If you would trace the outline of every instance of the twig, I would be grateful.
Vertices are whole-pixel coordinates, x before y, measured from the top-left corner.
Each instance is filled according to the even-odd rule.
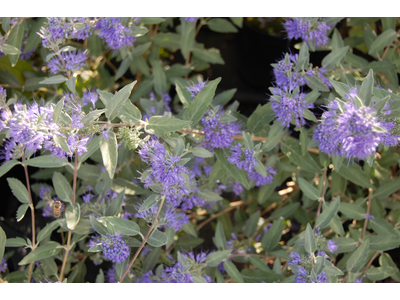
[[[152,224],[142,242],[140,246],[136,252],[134,256],[124,273],[121,277],[119,281],[119,283],[122,283],[123,280],[127,274],[129,270],[130,269],[146,243],[148,238],[154,227],[157,221],[159,215],[161,211],[163,204],[164,204],[165,196],[163,196],[161,200],[160,207],[159,207],[156,215]]]
[[[26,179],[27,188],[29,197],[31,214],[32,228],[32,250],[33,252],[36,248],[36,241],[35,222],[35,215],[33,202],[32,197],[30,184],[28,171],[28,167],[27,165],[23,165],[24,170]],[[29,268],[28,279],[28,283],[30,283],[32,274],[33,266],[34,262],[31,262]],[[22,156],[22,160],[24,163],[25,159],[25,154],[23,150]]]
[[[234,202],[231,202],[229,207],[214,215],[213,215],[195,227],[195,230],[199,230],[200,229],[207,224],[221,215],[222,215],[230,211],[231,211],[237,207],[244,204],[244,202],[242,201],[238,201]]]
[[[371,266],[372,263],[380,252],[381,251],[377,251],[373,256],[369,262],[368,263],[360,277],[361,280],[365,275],[365,274],[370,266]]]
[[[324,171],[324,176],[322,186],[321,196],[320,196],[318,209],[317,212],[316,217],[317,219],[319,215],[321,210],[323,201],[324,201],[324,197],[326,181],[327,172],[327,168],[325,166]]]
[[[365,233],[367,228],[368,220],[370,219],[368,219],[370,211],[372,198],[372,192],[373,192],[372,188],[369,188],[368,191],[368,196],[367,211],[367,215],[365,219],[362,233],[361,238],[363,241]],[[359,244],[360,247],[361,243],[361,241]]]
[[[70,245],[71,241],[72,233],[70,230],[68,233],[66,249],[60,273],[59,281],[62,282],[64,279],[65,274],[64,274],[69,252],[70,250]],[[74,205],[75,204],[76,194],[77,176],[78,167],[78,157],[77,150],[75,150],[75,160],[74,167],[73,182],[73,186],[72,205]]]

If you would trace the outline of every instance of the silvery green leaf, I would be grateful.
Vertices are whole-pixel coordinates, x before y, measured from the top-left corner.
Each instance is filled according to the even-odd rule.
[[[161,200],[161,196],[157,194],[152,194],[146,199],[140,207],[138,213],[140,213],[148,209],[157,204],[157,202]]]
[[[99,220],[92,216],[89,217],[90,221],[91,227],[97,232],[102,235],[107,235],[108,233],[108,231],[105,225],[102,224]]]
[[[285,227],[283,218],[280,218],[274,221],[273,220],[273,224],[263,236],[261,240],[262,246],[265,251],[269,253],[272,250],[277,246],[282,236],[282,233]]]
[[[243,278],[235,265],[231,262],[227,260],[227,261],[224,262],[224,267],[228,275],[238,283],[244,283],[244,282]]]
[[[118,157],[117,145],[117,141],[115,133],[113,131],[109,131],[109,138],[107,139],[102,135],[101,134],[100,141],[100,150],[102,155],[103,163],[111,179],[114,177],[115,170],[117,165]]]
[[[124,105],[127,100],[128,100],[132,90],[137,81],[136,80],[132,82],[132,83],[125,86],[120,90],[107,102],[106,107],[107,111],[106,112],[106,117],[111,121],[117,116],[120,110]]]
[[[27,245],[26,241],[23,239],[19,237],[15,237],[17,238],[8,238],[6,241],[6,247],[23,247]]]
[[[106,109],[102,109],[100,110],[96,110],[92,111],[86,115],[81,119],[82,124],[83,122],[84,127],[87,127],[92,125],[94,121],[96,121],[105,111],[106,113]]]
[[[389,267],[371,267],[367,270],[366,274],[368,278],[369,279],[373,281],[382,280],[393,275],[397,272],[399,271],[398,268],[387,266]]]
[[[71,155],[72,153],[70,148],[67,142],[66,138],[60,135],[55,135],[57,134],[53,135],[53,139],[56,146],[60,148],[67,153]]]
[[[59,243],[52,241],[50,241],[45,244],[41,245],[24,257],[18,264],[19,265],[24,265],[28,264],[32,262],[39,261],[43,259],[48,257],[52,257],[58,254],[62,249],[61,245]]]
[[[22,53],[19,49],[11,45],[5,44],[4,44],[0,46],[0,51],[7,55],[18,55]]]
[[[223,260],[227,259],[232,250],[229,249],[229,250],[218,251],[208,254],[206,260],[207,266],[212,267],[217,267]]]
[[[20,49],[22,45],[22,41],[24,36],[25,24],[24,20],[20,21],[18,24],[12,28],[8,37],[7,40],[8,45],[16,47],[18,49]],[[16,64],[19,58],[20,54],[19,53],[14,55],[9,54],[9,59],[11,63],[11,65],[13,68]]]
[[[318,217],[315,223],[315,227],[317,227],[323,229],[327,227],[333,219],[335,216],[339,208],[340,202],[340,197],[337,197],[337,198],[331,201],[328,208],[327,204],[325,205],[326,207],[323,211]]]
[[[191,102],[190,92],[177,80],[175,82],[175,88],[179,99],[183,105],[184,109],[185,108],[189,106],[189,102]]]
[[[120,118],[128,123],[140,123],[142,118],[142,115],[139,109],[133,104],[129,101],[127,101],[124,106],[124,107],[120,112]]]
[[[65,76],[60,75],[57,75],[50,77],[38,83],[43,84],[59,84],[64,82],[68,80],[67,79]]]
[[[62,174],[58,172],[54,172],[52,179],[54,188],[59,199],[65,202],[72,203],[73,193],[72,189],[69,182],[68,181]]]
[[[167,237],[165,233],[157,230],[155,230],[149,238],[148,237],[147,243],[152,246],[155,247],[160,247],[166,244],[167,242]]]
[[[198,236],[198,235],[192,223],[187,223],[185,224],[180,228],[184,231],[184,232],[192,236],[197,238]]]
[[[226,19],[218,18],[213,18],[208,21],[207,22],[207,26],[213,31],[223,33],[234,33],[238,32],[238,29],[227,20]]]
[[[387,235],[383,236],[379,235],[378,236],[372,235],[369,237],[370,243],[370,250],[373,251],[386,251],[394,249],[399,247],[400,245],[400,235]]]
[[[277,219],[281,217],[286,218],[288,218],[294,214],[300,205],[300,203],[296,202],[297,203],[292,203],[285,206],[275,211],[271,214],[270,219],[273,220]]]
[[[271,271],[270,272],[266,272],[262,270],[245,268],[247,269],[243,269],[241,273],[242,277],[243,278],[245,283],[259,283],[263,282],[268,283],[272,283],[282,278],[282,275],[277,274]]]
[[[301,177],[299,177],[298,180],[298,184],[301,190],[306,196],[312,200],[318,200],[320,197],[320,193],[318,193],[318,190],[311,184]]]
[[[59,227],[59,222],[58,220],[54,220],[54,221],[48,224],[43,228],[40,230],[37,236],[37,242],[41,242],[42,241],[51,235],[54,230],[58,227]]]
[[[0,177],[7,173],[8,171],[12,169],[15,165],[20,164],[20,162],[16,160],[10,160],[4,163],[0,166]]]
[[[270,102],[262,106],[258,105],[256,109],[247,120],[247,126],[249,131],[255,133],[253,132],[258,132],[264,129],[264,127],[268,125],[270,122],[276,118]],[[280,130],[281,132],[282,128],[281,126]]]
[[[375,55],[381,50],[382,50],[389,45],[393,43],[397,37],[397,34],[395,30],[391,29],[387,29],[376,38],[371,44],[368,48],[368,54],[376,56]]]
[[[306,252],[309,253],[314,253],[317,248],[315,236],[313,231],[309,223],[308,222],[307,227],[305,233],[305,244],[304,244]]]
[[[125,189],[116,196],[118,197],[113,198],[107,209],[105,213],[106,216],[112,216],[116,215],[120,212],[122,203],[124,199],[126,189],[124,188]]]
[[[64,106],[64,102],[65,98],[64,96],[56,105],[54,109],[53,116],[53,121],[54,123],[58,123],[59,120],[61,115],[61,112]]]
[[[220,195],[207,189],[200,188],[198,192],[199,197],[205,200],[210,201],[219,201],[223,199]]]
[[[151,117],[145,129],[147,133],[153,134],[159,136],[161,136],[167,133],[180,130],[184,128],[192,123],[192,121],[187,121],[175,118],[176,117],[160,116],[155,116]]]
[[[30,204],[30,200],[27,188],[25,186],[22,182],[15,178],[7,178],[8,183],[11,189],[13,194],[21,203],[26,204]]]
[[[114,227],[115,231],[121,234],[129,236],[134,236],[140,233],[140,229],[138,225],[134,222],[130,220],[120,218],[112,216],[107,216],[109,217],[104,217],[100,218],[103,220],[107,220]]]
[[[110,93],[97,89],[96,91],[98,94],[100,98],[100,99],[104,105],[106,108],[109,102],[110,102],[114,95]]]
[[[73,230],[74,230],[80,219],[80,207],[79,203],[75,203],[72,207],[72,205],[67,205],[67,207],[65,213],[66,222],[68,229]]]
[[[361,100],[365,106],[369,106],[372,98],[374,84],[374,80],[373,71],[371,70],[369,70],[369,72],[365,79],[364,79],[358,92],[358,95]]]
[[[215,232],[215,238],[214,242],[218,249],[225,249],[227,248],[226,239],[222,223],[220,222],[222,221],[218,221],[217,224],[217,226]]]
[[[368,239],[367,240],[363,242],[361,246],[350,256],[346,263],[346,267],[349,272],[357,272],[361,270],[367,262],[367,257],[369,250],[370,243]]]
[[[100,136],[94,136],[91,141],[87,144],[87,152],[83,152],[81,156],[78,156],[78,158],[79,162],[83,163],[84,162],[95,152],[99,149],[100,145]]]
[[[215,106],[219,105],[222,106],[226,105],[233,97],[237,90],[237,88],[233,88],[222,92],[215,96],[212,102],[212,105]]]
[[[359,221],[364,219],[366,214],[366,210],[362,207],[353,203],[349,203],[343,202],[341,203],[340,204],[339,211],[347,217],[351,219],[354,219]]]
[[[6,242],[7,238],[5,233],[3,229],[2,228],[1,226],[0,228],[0,262],[3,259],[5,250]]]
[[[259,210],[257,211],[249,217],[245,225],[244,232],[245,236],[249,238],[253,236],[257,229],[257,225],[260,218],[260,212]]]
[[[197,148],[193,148],[192,152],[194,156],[206,158],[214,157],[214,154],[212,153],[208,150],[204,148],[200,147],[195,147]]]
[[[187,57],[191,50],[192,46],[194,43],[196,29],[195,24],[194,22],[189,22],[185,20],[186,19],[182,17],[180,18],[181,26],[181,40],[180,38],[181,44],[181,49],[182,55],[185,59]]]

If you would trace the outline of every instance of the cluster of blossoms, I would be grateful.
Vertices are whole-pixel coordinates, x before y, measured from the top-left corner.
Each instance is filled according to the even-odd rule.
[[[325,24],[324,18],[310,18],[304,17],[302,18],[295,18],[287,19],[284,24],[285,29],[287,32],[289,39],[298,39],[300,38],[307,42],[314,41],[317,46],[325,46],[328,42],[327,32],[333,28],[333,24],[329,25]]]
[[[103,253],[104,257],[110,260],[115,263],[121,263],[125,261],[129,258],[130,252],[129,248],[126,244],[126,243],[122,238],[118,236],[106,235],[106,237],[102,242]]]
[[[5,258],[3,258],[0,262],[0,272],[5,272],[8,266]]]
[[[273,178],[273,176],[277,174],[277,173],[273,167],[268,166],[266,169],[267,171],[267,175],[266,177],[262,175],[257,172],[251,172],[249,173],[249,177],[250,179],[255,181],[255,186],[259,186],[259,187],[272,182]]]
[[[289,127],[291,121],[293,117],[296,125],[298,127],[304,126],[306,122],[303,117],[303,113],[305,109],[313,108],[314,107],[312,103],[308,103],[305,99],[306,95],[307,94],[299,92],[298,88],[292,92],[278,88],[272,89],[273,95],[271,98],[272,103],[271,104],[274,111],[277,117],[277,120],[281,122],[282,126]]]
[[[148,99],[142,98],[140,100],[141,105],[145,113],[143,114],[142,119],[142,120],[146,120],[153,116],[158,115],[162,115],[166,112],[170,112],[171,110],[170,103],[172,99],[168,93],[162,95],[161,99],[157,100],[155,94],[154,96],[154,92],[151,92],[148,97]]]
[[[201,119],[202,126],[203,124],[206,143],[204,147],[212,150],[212,148],[225,148],[230,146],[234,139],[231,135],[236,135],[240,134],[240,125],[236,122],[224,122],[223,116],[225,116],[221,108],[221,111],[217,113],[212,110],[207,111],[206,116]]]
[[[137,38],[130,35],[131,29],[123,25],[120,19],[121,18],[113,17],[111,18],[102,18],[98,20],[95,26],[96,29],[99,30],[98,36],[104,39],[110,49],[115,50],[122,48],[122,47],[132,45]]]
[[[242,147],[240,143],[235,144],[237,145],[231,147],[231,155],[228,159],[229,162],[236,165],[238,169],[242,169],[248,172],[252,172],[257,165],[257,161],[254,157],[254,150],[249,148],[242,150]]]
[[[307,80],[306,75],[312,77],[318,75],[319,80],[320,80],[329,88],[333,86],[329,81],[324,75],[327,73],[326,69],[322,68],[308,69],[307,71],[297,70],[296,69],[299,62],[299,54],[292,54],[286,53],[285,57],[277,62],[277,64],[273,64],[274,70],[273,69],[275,80],[275,86],[281,89],[293,90],[298,87],[301,87],[309,83]],[[310,64],[307,68],[311,68]]]
[[[143,172],[141,179],[145,187],[153,189],[160,192],[161,195],[164,195],[166,200],[171,206],[176,207],[181,203],[183,196],[187,196],[190,192],[189,182],[189,171],[185,166],[177,164],[180,160],[180,156],[171,156],[164,147],[157,139],[153,139],[144,144],[138,152],[144,162],[150,165],[150,169]]]
[[[389,109],[389,104],[386,104],[380,114],[372,107],[359,105],[359,99],[357,95],[357,88],[351,88],[350,93],[346,95],[347,100],[346,102],[336,99],[327,106],[330,110],[323,113],[320,123],[314,132],[314,138],[319,145],[320,150],[331,155],[339,155],[350,159],[354,158],[363,159],[375,153],[380,143],[388,147],[395,146],[398,142],[399,135],[392,135],[392,130],[395,126],[392,121],[386,121],[385,117],[391,113]]]
[[[87,58],[86,52],[81,51],[75,52],[77,51],[71,52],[73,51],[69,52],[61,52],[61,58],[57,56],[53,58],[48,62],[48,66],[53,74],[56,74],[60,72],[70,71],[77,70],[81,70],[86,64],[85,62]]]
[[[205,82],[200,79],[199,80],[197,84],[193,82],[190,84],[189,82],[189,87],[187,87],[187,90],[192,93],[190,94],[191,98],[193,98],[206,86],[207,82],[207,81]]]
[[[161,211],[160,215],[158,216],[157,223],[160,228],[168,227],[172,228],[177,231],[185,224],[189,223],[189,220],[186,214],[182,212],[177,212],[176,209],[168,205],[167,207]],[[154,205],[148,209],[141,212],[136,213],[134,217],[144,219],[148,223],[152,223],[154,220],[158,210],[158,205]],[[140,205],[135,205],[135,209],[139,210]]]

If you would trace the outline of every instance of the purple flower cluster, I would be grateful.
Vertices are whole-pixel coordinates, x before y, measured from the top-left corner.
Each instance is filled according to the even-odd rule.
[[[230,146],[234,139],[231,135],[236,135],[240,134],[240,125],[235,122],[231,122],[225,123],[220,120],[223,114],[222,109],[219,113],[215,113],[212,111],[207,111],[206,116],[201,119],[201,123],[204,128],[206,142],[205,148],[225,148]]]
[[[126,244],[126,243],[121,237],[117,236],[106,235],[106,239],[103,240],[101,245],[103,249],[103,253],[104,257],[110,260],[115,263],[121,263],[125,261],[129,258],[130,252],[129,248]]]
[[[142,174],[141,179],[144,183],[146,188],[153,187],[161,188],[161,195],[165,195],[166,201],[173,207],[177,207],[182,200],[182,197],[190,194],[189,181],[188,183],[189,171],[186,167],[178,164],[180,157],[178,156],[174,157],[169,154],[161,143],[157,140],[153,139],[144,144],[138,152],[144,162],[145,162],[151,167]]]
[[[300,87],[304,85],[308,84],[305,78],[303,73],[294,70],[298,62],[298,54],[288,54],[287,52],[286,56],[275,65],[273,70],[275,78],[275,83],[277,87],[282,89],[287,88],[293,91],[296,87]],[[314,76],[314,71],[310,70],[305,73],[310,76]]]
[[[110,49],[115,50],[122,48],[122,47],[132,45],[137,38],[130,35],[131,31],[130,27],[125,27],[121,22],[119,18],[113,17],[111,18],[102,18],[97,22],[95,26],[99,33],[98,32],[99,37],[104,39]]]
[[[325,46],[328,42],[327,32],[332,28],[332,25],[328,25],[324,22],[324,18],[306,18],[297,18],[287,19],[284,24],[285,29],[287,32],[289,39],[297,39],[301,38],[305,41],[315,41],[316,46]]]
[[[47,26],[41,29],[40,33],[38,33],[39,35],[42,39],[42,43],[43,47],[50,48],[52,48],[52,45],[57,45],[61,44],[61,43],[64,38],[66,33],[65,28],[63,24],[62,18],[48,18]]]
[[[277,120],[281,122],[282,126],[289,127],[293,116],[297,127],[305,126],[305,121],[303,117],[303,113],[305,109],[313,108],[313,103],[308,103],[304,100],[306,95],[305,93],[300,93],[296,92],[297,90],[293,92],[289,92],[288,90],[283,90],[279,88],[273,88],[272,91],[274,95],[271,98],[272,103],[271,104],[274,111],[277,117]]]
[[[5,258],[3,258],[0,262],[0,272],[5,272],[8,266]]]
[[[176,263],[175,265],[171,267],[167,267],[164,271],[161,276],[161,281],[165,283],[193,283],[193,277],[190,273],[185,272],[183,267],[180,263]]]
[[[267,172],[267,176],[265,177],[257,172],[251,172],[249,173],[249,177],[250,179],[255,181],[255,186],[257,186],[259,187],[272,182],[273,178],[273,176],[277,174],[273,167],[268,167],[266,168]]]
[[[334,241],[330,240],[328,240],[327,245],[328,250],[333,253],[335,253],[335,252],[338,248],[338,247]]]
[[[357,158],[362,159],[375,153],[380,143],[388,147],[395,146],[398,142],[398,136],[390,134],[394,126],[394,122],[384,120],[386,113],[378,114],[374,108],[364,106],[358,107],[356,103],[357,89],[351,89],[348,102],[344,104],[335,100],[328,105],[329,110],[323,113],[320,123],[314,132],[314,138],[319,145],[320,150],[331,155],[335,154],[349,158]]]
[[[178,212],[173,207],[167,206],[165,210],[163,209],[160,214],[158,218],[158,224],[161,228],[166,227],[170,227],[177,231],[185,224],[189,223],[189,220],[186,214],[182,212]],[[148,223],[152,223],[154,220],[158,210],[158,206],[154,205],[148,209],[141,212],[136,213],[134,217],[144,219]],[[139,210],[140,205],[135,205],[135,209]]]
[[[242,147],[240,143],[238,143],[230,148],[231,152],[231,156],[228,158],[228,162],[229,162],[236,165],[238,169],[242,169],[248,172],[252,172],[257,165],[257,159],[254,158],[254,150],[249,148],[242,150]]]
[[[198,19],[200,18],[198,17],[185,17],[185,20],[188,22],[193,22],[197,20]]]
[[[54,74],[68,70],[69,71],[76,70],[80,70],[85,66],[85,62],[87,58],[86,53],[86,52],[81,51],[75,52],[77,51],[72,51],[70,52],[62,52],[61,54],[61,58],[57,56],[52,59],[48,62],[48,68],[49,66],[51,72]]]
[[[83,105],[85,105],[85,106],[89,104],[89,100],[92,104],[94,109],[96,101],[97,103],[98,97],[98,96],[97,92],[92,91],[88,91],[88,92],[83,93],[82,99],[83,101]]]
[[[193,98],[206,86],[207,82],[203,82],[203,81],[199,79],[199,82],[197,84],[193,82],[191,83],[192,84],[188,83],[189,85],[190,86],[186,89],[191,92],[191,98]]]

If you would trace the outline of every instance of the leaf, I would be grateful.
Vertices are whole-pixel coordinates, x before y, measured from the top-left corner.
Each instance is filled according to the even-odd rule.
[[[161,136],[167,133],[178,131],[184,128],[192,123],[192,121],[187,121],[178,119],[174,117],[162,116],[155,116],[151,117],[147,126],[146,127],[146,132],[159,136]]]
[[[258,222],[260,218],[260,211],[256,211],[255,213],[250,216],[246,223],[244,231],[245,236],[249,238],[253,236],[253,235],[256,231]]]
[[[52,257],[58,254],[62,249],[62,248],[60,244],[56,242],[51,241],[47,243],[42,245],[41,245],[24,257],[18,264],[19,265],[24,265],[28,264],[32,262],[39,261],[45,258]]]
[[[111,179],[114,177],[115,170],[117,165],[118,158],[118,154],[117,141],[115,133],[113,131],[109,131],[109,138],[107,139],[102,135],[101,134],[100,141],[100,150],[102,155],[103,163]]]
[[[216,245],[218,249],[225,249],[227,248],[226,239],[222,223],[223,222],[219,221],[218,220],[215,232],[215,245]]]
[[[65,216],[66,220],[67,228],[71,230],[74,230],[78,223],[80,219],[80,207],[79,203],[75,203],[73,206],[68,204],[65,212]]]
[[[192,152],[194,156],[206,158],[214,157],[214,154],[212,153],[208,150],[204,148],[200,147],[195,147],[197,148],[193,148]],[[1,171],[1,166],[0,169]]]
[[[222,106],[226,105],[233,97],[237,90],[238,89],[234,88],[222,92],[215,96],[212,102],[212,105],[215,106],[219,105]]]
[[[339,173],[340,175],[358,185],[365,188],[370,188],[371,184],[369,180],[363,171],[362,171],[360,166],[356,165],[352,165],[346,168],[340,168]]]
[[[126,189],[124,187],[124,190],[118,194],[115,198],[113,198],[105,213],[105,216],[112,216],[116,215],[120,212],[123,201],[124,200],[125,192]]]
[[[119,66],[117,72],[116,72],[114,80],[116,81],[124,75],[129,68],[130,65],[132,60],[130,56],[129,56],[124,59],[123,60]]]
[[[0,170],[0,177],[7,173],[11,169],[16,165],[21,163],[17,160],[9,160],[1,165]]]
[[[280,122],[274,122],[270,129],[269,134],[268,132],[268,137],[267,141],[263,144],[262,148],[263,152],[267,152],[273,149],[281,140],[283,136],[284,132]]]
[[[248,269],[243,269],[241,273],[245,283],[259,283],[263,282],[267,283],[271,283],[275,281],[282,279],[282,275],[277,274],[273,272],[267,272],[260,270],[246,268]]]
[[[378,234],[385,235],[398,235],[398,231],[395,230],[391,224],[386,221],[385,220],[385,219],[379,217],[375,217],[371,219],[370,218],[369,223],[370,227]]]
[[[180,18],[181,22],[181,37],[180,41],[181,47],[182,56],[185,58],[187,57],[194,43],[196,29],[195,24],[195,22],[189,22],[185,21],[185,18]]]
[[[300,168],[312,173],[320,173],[320,168],[310,155],[308,152],[305,156],[301,156],[301,148],[299,144],[291,139],[290,139],[285,142],[286,143],[282,142],[282,146],[281,149],[283,153],[287,155],[290,160],[296,165],[294,166],[299,166]]]
[[[271,214],[270,219],[273,220],[277,219],[281,217],[286,218],[284,219],[288,218],[294,214],[299,207],[300,205],[297,201],[296,203],[292,203],[285,206],[275,211]]]
[[[228,250],[218,251],[211,253],[207,255],[206,262],[208,267],[217,267],[223,260],[227,259],[229,255],[232,251],[231,249]]]
[[[337,48],[339,49],[334,50],[326,56],[323,59],[321,63],[323,68],[327,69],[331,69],[335,67],[336,67],[337,64],[339,64],[349,50],[349,46],[344,46],[346,47]]]
[[[142,115],[139,109],[133,104],[129,101],[127,101],[124,106],[122,110],[120,112],[120,118],[126,122],[129,123],[140,123],[142,118]]]
[[[160,247],[166,244],[167,242],[167,235],[163,232],[156,230],[155,230],[149,238],[148,237],[147,243],[152,246],[155,247]]]
[[[274,221],[273,220],[273,224],[263,236],[261,240],[262,246],[263,249],[268,253],[272,251],[278,244],[282,236],[282,233],[285,227],[284,223],[284,219],[280,218]]]
[[[223,149],[215,149],[214,151],[218,161],[220,161],[222,165],[228,172],[231,175],[238,181],[248,190],[250,189],[250,186],[247,179],[247,172],[237,169],[234,165],[229,163],[225,157],[225,153]]]
[[[66,158],[55,157],[51,155],[41,155],[41,156],[30,159],[23,162],[21,163],[24,165],[41,168],[57,168],[65,166],[68,162]]]
[[[6,241],[6,247],[22,247],[27,245],[27,242],[23,239],[19,237],[15,237],[17,238],[8,238]]]
[[[271,271],[266,263],[260,258],[256,256],[251,256],[250,259],[251,264],[253,265],[262,271],[269,273],[271,273]]]
[[[65,76],[60,75],[56,75],[45,79],[45,80],[38,82],[41,84],[47,85],[52,84],[59,84],[64,82],[68,80],[67,79]]]
[[[12,28],[8,37],[7,42],[10,46],[13,46],[20,50],[22,43],[22,42],[24,35],[24,30],[25,26],[24,21],[22,21]],[[20,54],[15,54],[17,55],[9,55],[9,59],[11,63],[11,64],[13,68],[16,64],[19,58]]]
[[[55,143],[55,145],[63,150],[67,153],[71,155],[72,153],[70,148],[67,142],[66,138],[63,137],[59,135],[53,135],[53,139]]]
[[[139,22],[143,24],[158,24],[163,22],[167,19],[164,18],[158,17],[142,17]]]
[[[94,217],[93,216],[89,216],[91,227],[98,233],[102,235],[106,235],[110,233],[108,231],[106,227]]]
[[[347,271],[352,272],[357,272],[361,270],[363,266],[367,263],[367,257],[369,250],[370,243],[367,239],[349,258],[346,263],[346,267]]]
[[[146,199],[140,207],[138,213],[140,213],[148,209],[157,204],[157,202],[161,200],[161,196],[157,194],[152,194]]]
[[[83,122],[84,127],[87,127],[92,125],[94,121],[96,121],[105,111],[106,113],[106,109],[102,109],[100,110],[96,110],[92,111],[86,115],[81,119],[82,124]]]
[[[58,172],[54,172],[52,179],[54,188],[55,188],[56,193],[60,200],[67,202],[72,203],[73,193],[72,189],[67,179],[62,174]]]
[[[268,103],[262,106],[258,105],[256,109],[247,120],[247,126],[249,131],[254,133],[263,130],[270,122],[276,118],[276,117],[271,105],[271,102]],[[267,143],[271,137],[269,136],[268,141],[267,139]],[[282,131],[282,127],[281,126],[280,131]]]
[[[116,117],[117,117],[120,110],[125,104],[126,101],[128,100],[132,90],[137,81],[133,81],[132,83],[125,86],[114,95],[111,99],[111,100],[107,102],[106,109],[107,109],[106,113],[106,117],[111,121]]]
[[[364,219],[366,214],[365,209],[358,205],[350,203],[343,202],[340,204],[339,211],[347,217],[351,219],[362,220]]]
[[[226,19],[218,18],[212,18],[207,22],[207,26],[213,31],[221,33],[234,33],[238,32],[238,29],[227,20]]]
[[[7,238],[5,233],[3,229],[2,228],[1,226],[0,229],[0,262],[1,262],[4,256],[5,251],[6,243]]]
[[[0,46],[0,51],[7,55],[18,55],[22,53],[19,49],[11,45],[5,44],[4,44]]]
[[[134,236],[140,233],[140,229],[137,223],[133,222],[133,221],[116,217],[112,216],[107,216],[109,217],[103,217],[99,220],[107,220],[114,227],[115,231],[121,234],[128,236]]]
[[[208,82],[206,86],[196,95],[190,103],[184,114],[184,118],[187,120],[191,120],[193,125],[197,124],[204,115],[209,108],[209,106],[212,102],[218,84],[221,80],[221,77],[214,80],[209,82]]]
[[[190,101],[191,103],[190,93],[178,80],[175,81],[175,86],[176,92],[180,100],[184,107],[188,107],[189,103]]]
[[[400,184],[400,178],[398,178],[394,180],[389,182],[382,185],[377,189],[373,195],[373,197],[378,198],[376,199],[382,200],[386,198],[398,190],[399,190]]]
[[[219,201],[223,199],[220,195],[207,189],[200,188],[198,192],[198,194],[200,198],[208,201]]]
[[[184,224],[181,228],[184,232],[191,235],[192,236],[197,238],[198,236],[198,235],[192,223],[188,223]]]
[[[373,281],[382,280],[393,275],[397,272],[399,271],[398,268],[387,266],[389,267],[372,267],[367,270],[366,274],[368,278],[369,279]]]
[[[400,245],[400,236],[398,235],[380,235],[376,236],[372,234],[369,238],[370,242],[370,250],[373,251],[386,251],[394,249],[399,247]]]
[[[30,204],[30,200],[27,188],[25,186],[22,182],[15,178],[7,178],[8,183],[11,189],[13,194],[21,203],[26,204]]]
[[[244,283],[244,282],[243,278],[235,265],[231,262],[227,260],[227,261],[224,262],[224,267],[228,275],[238,283]]]
[[[369,48],[368,54],[375,56],[379,51],[383,49],[387,46],[393,43],[397,37],[396,31],[392,29],[387,29],[376,38],[368,48]]]
[[[37,242],[41,242],[42,241],[51,235],[54,230],[59,227],[59,221],[57,220],[54,221],[48,224],[43,228],[40,231],[37,236]]]
[[[317,189],[303,178],[299,177],[298,180],[298,184],[301,190],[306,196],[312,200],[317,200],[320,198],[320,194],[319,194]]]
[[[359,98],[360,98],[365,106],[369,106],[372,98],[374,83],[373,71],[371,70],[370,69],[368,74],[362,83],[361,87],[358,93]]]
[[[317,248],[315,236],[313,231],[309,223],[308,222],[307,227],[305,233],[305,250],[310,254],[315,252]]]
[[[93,153],[95,153],[100,146],[100,136],[94,136],[91,141],[87,144],[87,149],[88,151],[83,153],[81,156],[78,156],[78,159],[80,163],[82,163],[86,161]]]
[[[337,198],[330,202],[330,203],[329,207],[325,208],[324,209],[322,213],[317,218],[314,226],[323,229],[327,227],[328,226],[335,216],[339,208],[340,203],[340,199],[338,196]]]

